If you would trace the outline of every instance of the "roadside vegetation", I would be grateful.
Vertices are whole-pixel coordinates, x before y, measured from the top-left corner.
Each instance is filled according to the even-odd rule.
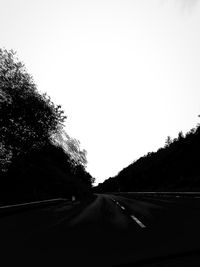
[[[177,138],[173,139],[168,136],[164,147],[160,148],[157,152],[151,152],[135,161],[131,164],[119,172],[115,177],[111,177],[93,189],[96,192],[143,191],[200,191],[200,126],[199,124],[184,135],[180,131]]]
[[[91,189],[94,179],[86,170],[87,159],[86,158],[86,151],[81,149],[79,141],[69,136],[64,129],[64,124],[66,117],[60,105],[55,105],[47,94],[43,94],[38,91],[33,79],[26,69],[23,63],[18,60],[15,52],[4,49],[0,49],[0,204],[15,203],[59,197],[70,198],[74,196],[79,199],[85,199],[91,196]]]

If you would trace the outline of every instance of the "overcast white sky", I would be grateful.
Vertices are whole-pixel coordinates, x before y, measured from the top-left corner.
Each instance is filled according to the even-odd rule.
[[[88,171],[96,178],[96,182],[102,182],[105,178],[116,175],[120,170],[148,152],[155,151],[164,144],[167,136],[177,137],[179,131],[187,132],[199,122],[198,117],[200,110],[200,6],[199,0],[28,0],[0,0],[0,47],[17,50],[19,59],[24,62],[30,74],[32,74],[39,90],[48,93],[56,104],[61,104],[67,115],[66,130],[71,136],[79,139],[82,145],[88,152]]]

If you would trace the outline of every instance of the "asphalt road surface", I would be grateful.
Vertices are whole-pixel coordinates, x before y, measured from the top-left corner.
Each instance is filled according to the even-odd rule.
[[[78,202],[72,203],[68,201],[52,205],[19,211],[9,214],[2,214],[0,217],[0,232],[1,256],[6,256],[7,262],[13,260],[16,265],[24,263],[27,266],[125,266],[167,266],[171,267],[176,266],[200,266],[200,199],[198,195],[194,196],[190,196],[147,194],[124,194],[118,195],[108,194],[96,195],[96,199],[86,205]]]

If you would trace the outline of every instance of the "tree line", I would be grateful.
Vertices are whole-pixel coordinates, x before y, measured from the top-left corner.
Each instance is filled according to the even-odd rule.
[[[0,203],[12,203],[30,200],[36,200],[54,197],[71,197],[73,194],[82,199],[90,195],[92,184],[95,180],[86,170],[87,159],[86,158],[86,151],[81,149],[79,141],[69,136],[64,129],[64,125],[66,117],[60,105],[55,105],[46,93],[40,93],[32,77],[27,71],[24,64],[17,58],[16,53],[12,50],[0,49]]]
[[[169,135],[167,138],[164,147],[160,148],[155,152],[148,153],[120,171],[115,177],[111,177],[93,189],[97,192],[128,191],[200,191],[200,126],[199,124],[188,132],[184,136],[182,132],[179,132],[178,137],[173,139]]]

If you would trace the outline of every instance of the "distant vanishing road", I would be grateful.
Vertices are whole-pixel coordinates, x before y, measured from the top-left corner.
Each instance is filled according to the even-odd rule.
[[[182,195],[151,194],[121,193],[120,195],[110,194],[96,195],[96,199],[87,205],[65,201],[56,204],[28,209],[6,214],[0,214],[0,239],[1,247],[5,253],[17,253],[16,263],[22,263],[28,254],[31,261],[26,265],[41,266],[49,266],[49,264],[56,266],[167,266],[200,266],[200,194],[182,196]]]

